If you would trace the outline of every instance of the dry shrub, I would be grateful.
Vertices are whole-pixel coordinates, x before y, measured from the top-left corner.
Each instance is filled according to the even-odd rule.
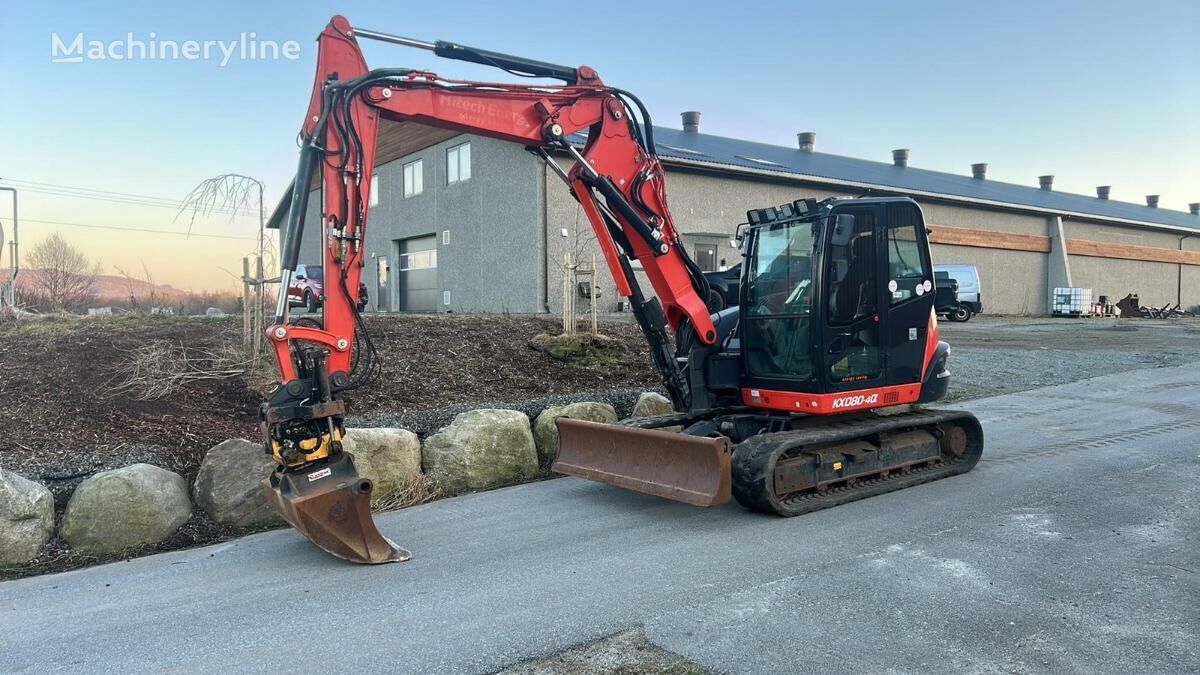
[[[414,478],[404,483],[388,494],[384,495],[376,501],[372,508],[374,512],[393,511],[433,501],[444,495],[435,480],[425,474],[421,473]]]
[[[161,339],[142,344],[127,352],[127,357],[119,368],[110,392],[115,395],[128,395],[140,400],[158,400],[168,397],[182,387],[193,382],[223,380],[243,376],[252,365],[249,358],[236,349],[228,347],[215,350],[195,347],[190,348],[178,342]]]

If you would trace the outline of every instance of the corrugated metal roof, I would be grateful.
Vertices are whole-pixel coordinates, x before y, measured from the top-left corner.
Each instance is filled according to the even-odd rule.
[[[1079,216],[1200,231],[1200,217],[1184,212],[1039,188],[928,170],[817,152],[802,151],[795,147],[779,146],[655,126],[655,141],[660,159],[692,165],[710,165],[714,168],[779,174],[798,179],[810,179],[843,184],[853,189],[876,188],[917,196],[923,194],[991,204],[1027,208],[1070,216]],[[581,142],[583,138],[577,135],[571,141]]]

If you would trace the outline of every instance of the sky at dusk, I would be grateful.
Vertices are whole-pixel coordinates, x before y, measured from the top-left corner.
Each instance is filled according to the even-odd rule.
[[[635,92],[646,102],[658,125],[678,126],[680,110],[701,110],[703,132],[792,146],[797,131],[817,131],[817,150],[889,162],[891,148],[910,147],[913,167],[967,174],[973,162],[989,162],[989,178],[1035,186],[1040,174],[1055,174],[1055,189],[1093,195],[1095,185],[1112,184],[1114,199],[1141,203],[1145,194],[1162,194],[1161,207],[1180,210],[1200,198],[1200,3],[1193,0],[1126,2],[711,2],[501,3],[244,2],[167,3],[0,2],[0,115],[4,141],[0,153],[0,184],[19,188],[22,249],[57,230],[111,270],[149,268],[157,282],[192,289],[234,289],[241,257],[255,249],[257,215],[212,214],[192,224],[171,207],[203,179],[235,171],[266,182],[268,213],[295,170],[297,130],[310,93],[315,61],[315,38],[333,14],[344,14],[356,26],[428,40],[443,39],[553,62],[594,66],[607,83]],[[52,40],[126,40],[233,41],[252,32],[258,41],[298,42],[298,59],[222,59],[219,48],[207,59],[91,59],[81,63],[52,63]],[[363,42],[369,65],[424,67],[452,77],[505,80],[506,73],[388,45]],[[11,237],[8,196],[0,192],[0,220]]]

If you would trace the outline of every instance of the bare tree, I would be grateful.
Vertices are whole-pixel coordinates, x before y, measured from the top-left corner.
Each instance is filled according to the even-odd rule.
[[[257,252],[257,272],[254,282],[255,292],[252,333],[257,336],[262,336],[264,328],[264,317],[265,283],[262,272],[267,246],[265,227],[264,183],[253,177],[235,173],[228,173],[206,179],[196,186],[182,202],[178,216],[190,211],[189,234],[197,216],[210,214],[216,209],[228,209],[232,215],[239,212],[252,213],[252,207],[257,206],[259,221],[259,238]],[[256,359],[261,345],[261,338],[253,341],[252,355]]]
[[[37,271],[32,278],[25,293],[31,303],[51,310],[70,311],[81,309],[94,300],[96,295],[96,278],[100,273],[100,262],[93,263],[84,252],[68,243],[57,231],[31,248],[27,259],[29,267]]]
[[[148,314],[153,312],[159,301],[157,290],[153,277],[143,259],[141,263],[144,277],[140,278],[135,274],[131,274],[122,268],[114,265],[114,269],[124,278],[130,309],[136,314]]]

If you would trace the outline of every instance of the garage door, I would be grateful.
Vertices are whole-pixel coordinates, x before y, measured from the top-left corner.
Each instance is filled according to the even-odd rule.
[[[436,313],[438,289],[436,235],[398,240],[399,261],[397,278],[399,293],[399,311]]]

